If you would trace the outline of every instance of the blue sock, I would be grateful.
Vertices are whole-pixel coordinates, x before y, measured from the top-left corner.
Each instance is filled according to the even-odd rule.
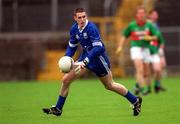
[[[60,96],[59,96],[56,106],[58,109],[62,110],[64,104],[66,99],[66,97]]]
[[[135,97],[132,93],[131,94],[128,90],[128,93],[123,97],[126,97],[128,100],[129,101],[133,104],[137,101],[136,95]]]

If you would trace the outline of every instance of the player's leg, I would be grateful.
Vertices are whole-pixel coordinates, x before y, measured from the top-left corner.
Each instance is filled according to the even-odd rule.
[[[165,54],[164,56],[160,56],[161,70],[161,80],[164,76],[165,78],[168,74],[166,68],[166,64],[167,66],[166,61]],[[161,91],[166,91],[166,90],[161,84],[160,90],[161,88]]]
[[[109,71],[109,72],[106,76],[102,77],[99,77],[99,78],[104,86],[105,86],[105,88],[109,90],[117,93],[125,97],[130,102],[134,105],[133,112],[134,116],[136,116],[140,113],[141,109],[142,98],[134,96],[126,87],[121,84],[114,82],[113,80],[111,71]]]
[[[167,65],[166,60],[165,54],[164,50],[160,48],[158,54],[158,55],[160,58],[161,71],[161,75],[162,77],[166,77],[168,74],[166,68]],[[160,87],[161,91],[165,91],[165,90],[162,86]]]
[[[139,92],[144,93],[146,90],[145,85],[144,72],[144,68],[143,61],[140,59],[134,59],[133,61],[136,72],[135,74],[136,76],[136,80],[139,85],[139,90],[138,88]],[[135,92],[137,92],[136,90]]]
[[[69,90],[70,86],[73,81],[74,80],[78,77],[82,75],[86,72],[86,69],[85,68],[82,70],[77,74],[75,74],[74,70],[71,71],[63,76],[62,83],[60,90],[60,92],[56,105],[49,108],[43,108],[43,111],[48,114],[53,114],[57,116],[61,115],[64,104],[65,104],[66,98],[68,95]]]
[[[150,66],[152,59],[150,52],[150,49],[148,48],[144,48],[143,51],[143,67],[144,71],[143,69],[144,76],[144,80],[146,85],[145,88],[145,92],[142,94],[146,95],[151,92],[151,67]]]
[[[165,56],[160,56],[160,59],[161,67],[164,68],[166,67],[166,61]]]
[[[128,90],[127,88],[126,88],[122,85],[113,81],[112,76],[111,70],[107,75],[103,77],[99,77],[99,78],[104,86],[105,86],[106,89],[113,91],[123,96],[125,96],[127,94]],[[136,102],[136,97],[135,100]]]
[[[160,61],[162,69],[162,73],[161,71],[162,75],[163,76],[167,76],[167,72],[166,68],[167,62],[166,64],[166,59],[164,50],[160,48],[158,52],[159,58],[160,56]]]
[[[64,75],[62,79],[62,83],[60,91],[60,95],[64,97],[66,97],[68,94],[69,88],[71,83],[80,76],[84,74],[85,73],[87,69],[86,68],[82,69],[78,74],[75,74],[74,70],[73,70],[67,74]]]
[[[166,68],[167,63],[166,65],[166,59],[164,55],[162,56],[160,56],[160,59],[161,69],[162,67],[161,72],[162,76],[165,77],[168,75]]]
[[[151,93],[151,70],[150,63],[144,63],[144,72],[143,70],[144,74],[144,78],[147,88],[147,89],[144,95],[148,95],[146,94]]]
[[[153,54],[153,61],[152,66],[154,73],[154,89],[157,94],[160,90],[161,92],[161,87],[163,92],[164,90],[166,89],[162,88],[161,84],[161,80],[162,74],[161,76],[162,69],[161,62],[159,57],[156,53],[154,56]]]
[[[144,74],[143,70],[144,72],[143,65],[143,49],[140,47],[132,47],[130,50],[131,59],[133,62],[135,69],[136,84],[135,85],[135,94],[137,94],[137,96],[140,92],[141,91],[145,90],[144,89],[145,84],[144,83]]]
[[[154,89],[157,94],[160,90],[160,84],[161,74],[160,63],[155,63],[157,62],[153,63],[152,67],[153,65],[154,75]]]

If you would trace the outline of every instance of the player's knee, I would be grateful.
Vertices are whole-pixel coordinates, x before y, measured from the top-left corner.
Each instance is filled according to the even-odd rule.
[[[144,73],[144,78],[146,78],[150,77],[150,73],[146,73],[145,75]]]
[[[107,84],[109,85],[105,85],[105,88],[108,90],[112,90],[113,89],[113,85],[111,84]]]
[[[160,70],[156,70],[155,73],[157,74],[161,74],[162,71]]]
[[[137,69],[136,73],[142,75],[143,73],[143,69]]]
[[[62,79],[62,83],[64,84],[68,84],[72,81],[67,77],[65,75]]]
[[[156,67],[154,70],[155,72],[160,73],[161,72],[161,68],[160,67]]]

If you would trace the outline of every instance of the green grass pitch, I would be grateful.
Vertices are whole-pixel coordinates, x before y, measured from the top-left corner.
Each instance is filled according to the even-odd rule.
[[[47,115],[42,112],[42,108],[52,106],[50,105],[55,104],[58,97],[59,85],[58,81],[40,82],[35,81],[23,82],[12,82],[8,83],[4,81],[5,82],[0,82],[0,124],[178,124],[180,121],[180,78],[176,77],[172,77],[163,79],[164,86],[167,88],[167,91],[156,94],[154,92],[147,96],[143,96],[142,113],[137,117],[132,117],[132,110],[129,103],[125,98],[106,90],[100,82],[96,79],[84,79],[78,80],[73,83],[68,97],[66,103],[64,107],[62,116],[58,117],[51,115]],[[115,81],[120,82],[124,85],[131,90],[133,86],[133,79],[115,79]]]

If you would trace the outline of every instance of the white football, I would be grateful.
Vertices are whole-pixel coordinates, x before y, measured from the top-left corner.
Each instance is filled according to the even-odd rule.
[[[63,57],[59,59],[58,64],[58,65],[60,69],[63,73],[67,73],[70,72],[70,71],[73,67],[74,61],[71,57],[67,56],[63,56]]]

